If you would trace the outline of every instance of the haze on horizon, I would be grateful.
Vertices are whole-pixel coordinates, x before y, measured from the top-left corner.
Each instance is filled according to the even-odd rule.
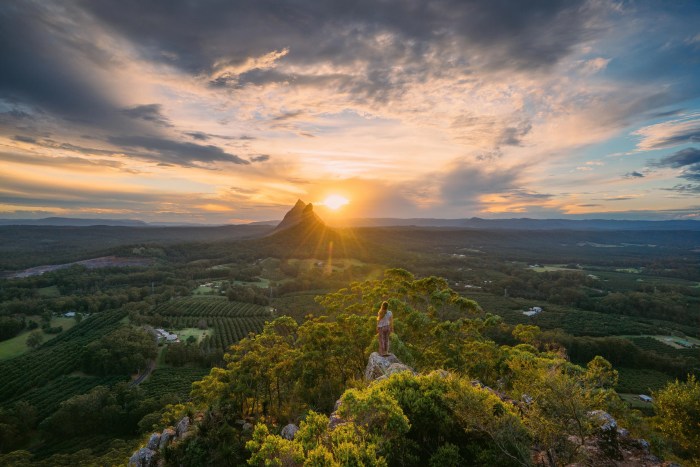
[[[542,2],[445,0],[437,1],[311,1],[277,2],[90,0],[44,1],[17,0],[0,4],[0,218],[90,217],[213,223],[233,223],[280,218],[298,198],[314,203],[323,218],[350,217],[700,219],[700,3],[690,0],[664,3],[649,1],[567,0]],[[340,197],[350,202],[333,210],[317,204]]]

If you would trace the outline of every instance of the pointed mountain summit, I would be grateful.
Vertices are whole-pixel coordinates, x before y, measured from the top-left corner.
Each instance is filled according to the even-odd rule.
[[[287,212],[283,219],[269,235],[273,235],[277,233],[291,228],[297,226],[303,226],[307,228],[326,228],[325,224],[317,214],[313,211],[313,207],[312,203],[306,204],[300,198],[291,210]]]

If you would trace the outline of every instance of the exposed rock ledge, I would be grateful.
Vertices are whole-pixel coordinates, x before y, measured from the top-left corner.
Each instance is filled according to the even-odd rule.
[[[384,379],[392,374],[407,371],[415,374],[414,370],[400,361],[394,354],[389,354],[386,356],[381,356],[378,352],[373,352],[369,357],[367,366],[365,370],[365,379],[369,381]]]
[[[185,417],[178,422],[175,428],[165,428],[162,433],[153,433],[150,437],[146,447],[140,449],[132,454],[128,464],[129,467],[152,467],[163,464],[160,458],[159,452],[173,442],[184,439],[189,434],[190,422],[190,417]]]

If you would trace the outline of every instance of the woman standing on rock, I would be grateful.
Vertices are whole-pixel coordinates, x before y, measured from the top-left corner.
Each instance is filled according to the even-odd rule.
[[[389,355],[389,336],[394,329],[393,320],[393,315],[392,311],[388,310],[388,302],[384,301],[381,305],[377,317],[377,329],[379,345],[379,354],[383,356]]]

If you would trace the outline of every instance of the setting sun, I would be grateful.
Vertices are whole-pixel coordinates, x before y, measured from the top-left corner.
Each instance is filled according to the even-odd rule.
[[[332,210],[336,210],[345,205],[349,203],[349,200],[344,197],[337,195],[329,195],[322,203],[322,204]]]

